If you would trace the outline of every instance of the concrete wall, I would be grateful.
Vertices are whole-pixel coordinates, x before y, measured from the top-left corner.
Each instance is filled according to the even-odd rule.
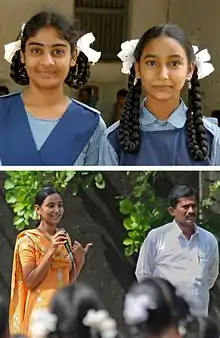
[[[219,94],[220,88],[219,78],[220,72],[220,64],[219,60],[220,48],[219,32],[220,28],[220,22],[219,18],[220,8],[220,4],[219,0],[157,0],[153,1],[141,0],[130,0],[129,27],[128,37],[132,38],[137,38],[147,29],[156,24],[164,23],[168,20],[179,25],[188,32],[191,37],[193,43],[198,43],[203,47],[208,47],[212,55],[215,68],[215,73],[206,79],[202,80],[202,86],[205,112],[208,116],[213,109],[220,108]],[[24,0],[20,1],[8,0],[1,5],[0,20],[0,82],[8,85],[12,91],[18,88],[8,79],[8,65],[3,59],[3,44],[13,41],[17,35],[22,22],[25,22],[31,15],[44,8],[52,8],[66,15],[72,15],[74,8],[74,0],[65,0],[65,6],[63,1],[55,0],[43,0],[39,1],[31,0]],[[120,62],[108,63],[101,62],[92,68],[92,72],[90,82],[100,85],[100,101],[98,107],[102,112],[104,118],[108,120],[110,115],[117,90],[126,86],[127,77],[120,73],[121,66]],[[67,91],[71,95],[75,95],[73,91]]]

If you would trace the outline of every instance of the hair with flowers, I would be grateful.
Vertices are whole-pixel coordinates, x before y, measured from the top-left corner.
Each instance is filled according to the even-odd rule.
[[[90,46],[95,40],[93,33],[88,33],[80,37],[79,36],[79,32],[75,29],[74,25],[61,15],[53,12],[40,12],[31,18],[27,23],[22,25],[18,40],[5,45],[5,51],[4,58],[11,64],[10,69],[10,77],[18,84],[24,86],[29,85],[29,78],[24,64],[22,63],[21,58],[20,51],[25,52],[26,43],[29,38],[34,36],[41,29],[50,26],[56,29],[63,38],[68,41],[71,47],[71,52],[77,51],[78,54],[75,67],[70,67],[70,69],[65,82],[68,86],[77,89],[86,84],[90,75],[90,63],[94,64],[101,58],[101,52],[94,51]]]

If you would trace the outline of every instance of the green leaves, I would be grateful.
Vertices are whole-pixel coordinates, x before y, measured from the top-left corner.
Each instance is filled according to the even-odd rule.
[[[96,187],[100,189],[104,189],[105,187],[105,181],[102,174],[100,173],[96,173],[94,179],[95,179],[95,183]]]
[[[87,188],[93,183],[98,189],[105,189],[105,181],[104,177],[101,173],[93,172],[60,171],[9,171],[4,185],[4,188],[6,192],[5,197],[6,201],[11,207],[15,216],[14,219],[14,225],[18,230],[22,230],[26,227],[30,225],[31,221],[36,220],[36,214],[34,210],[34,200],[35,196],[39,190],[46,186],[51,186],[58,190],[61,193],[67,189],[68,186],[71,195],[76,195],[79,187]]]
[[[164,224],[169,220],[169,216],[166,210],[166,207],[164,202],[156,196],[154,189],[150,183],[155,179],[155,172],[138,172],[132,174],[132,193],[122,198],[119,202],[119,207],[120,211],[125,217],[123,224],[124,227],[127,231],[127,236],[122,243],[125,245],[125,255],[130,256],[135,253],[139,251],[141,245],[146,237],[147,234],[151,229]]]
[[[129,215],[131,212],[133,208],[133,203],[127,198],[123,199],[119,202],[119,204],[120,212],[124,215]]]

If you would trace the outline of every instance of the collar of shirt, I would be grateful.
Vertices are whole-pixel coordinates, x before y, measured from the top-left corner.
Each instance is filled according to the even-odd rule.
[[[175,220],[175,218],[172,223],[173,223],[173,233],[178,237],[182,235],[184,236],[184,235],[181,229]],[[192,236],[193,238],[194,236],[199,234],[199,229],[195,223],[194,228],[195,228],[195,232]]]
[[[167,122],[173,126],[175,128],[179,129],[183,127],[186,121],[186,112],[188,108],[187,107],[184,103],[182,99],[181,102],[177,109],[173,112],[167,120],[163,121],[158,120],[144,105],[145,102],[147,98],[145,98],[141,105],[141,117],[140,117],[142,125],[147,125],[151,124],[158,123],[158,122],[162,124],[165,122]]]

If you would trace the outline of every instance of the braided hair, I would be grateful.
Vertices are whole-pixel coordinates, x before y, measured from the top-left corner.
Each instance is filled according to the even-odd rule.
[[[189,154],[194,161],[202,161],[207,158],[209,151],[208,137],[203,122],[200,88],[198,77],[198,71],[196,65],[190,83],[190,88],[188,92],[188,107],[186,123],[187,134]],[[135,76],[135,69],[133,65],[130,71],[128,82],[128,92],[121,117],[119,129],[119,139],[122,150],[126,153],[136,153],[139,151],[141,139],[140,124],[140,97],[142,89],[141,85],[141,81],[139,78],[134,84]],[[195,54],[191,43],[185,33],[176,25],[167,24],[163,25],[155,26],[146,31],[140,39],[134,53],[135,62],[139,63],[144,49],[152,40],[162,36],[170,37],[176,40],[185,50],[190,65],[195,61]]]
[[[77,41],[81,34],[76,30],[74,25],[62,16],[53,12],[40,12],[34,16],[29,20],[25,26],[23,31],[18,37],[18,39],[21,39],[21,50],[24,54],[27,40],[31,37],[35,36],[40,29],[51,26],[56,29],[62,37],[64,39],[70,43],[72,55],[76,49]],[[80,52],[77,58],[75,66],[69,68],[69,72],[65,80],[65,84],[72,88],[77,89],[86,84],[89,78],[90,74],[90,67],[87,56]],[[10,76],[14,81],[16,83],[22,86],[27,86],[29,83],[29,77],[26,69],[24,65],[21,60],[20,50],[18,50],[13,57],[10,69]]]

